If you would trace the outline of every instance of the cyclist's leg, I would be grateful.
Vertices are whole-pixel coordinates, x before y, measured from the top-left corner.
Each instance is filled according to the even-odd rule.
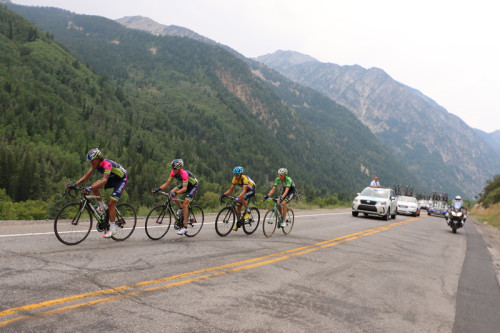
[[[286,197],[284,199],[282,203],[283,207],[283,213],[282,215],[283,219],[283,223],[286,219],[287,215],[287,206],[293,198],[294,197],[294,193],[288,193]]]
[[[185,228],[187,228],[188,222],[188,214],[189,216],[188,208],[196,193],[198,186],[198,184],[193,185],[189,184],[187,188],[185,200],[184,200],[182,205],[183,213],[183,220],[184,218],[183,224]]]
[[[108,178],[108,181],[104,187],[105,189],[113,187],[113,192],[110,197],[108,201],[108,209],[110,229],[111,232],[110,237],[116,230],[115,224],[116,216],[116,212],[115,210],[117,201],[119,200],[127,185],[128,179],[126,174],[124,178],[116,181],[110,180]],[[107,238],[109,238],[105,236],[108,234],[103,235]]]

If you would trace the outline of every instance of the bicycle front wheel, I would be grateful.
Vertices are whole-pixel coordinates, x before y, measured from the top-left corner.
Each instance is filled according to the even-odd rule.
[[[243,223],[243,229],[245,233],[249,235],[253,233],[257,230],[260,220],[260,214],[259,210],[255,207],[250,208],[250,217],[246,220]]]
[[[193,237],[199,233],[200,232],[204,222],[204,214],[202,208],[198,206],[192,206],[189,208],[188,223],[187,227],[188,231],[184,234],[188,237]]]
[[[151,210],[148,215],[145,222],[145,230],[148,237],[152,240],[158,240],[165,236],[168,231],[171,224],[172,217],[170,211],[167,206],[162,205],[158,205]]]
[[[278,222],[277,220],[278,218],[274,211],[275,210],[268,210],[263,220],[263,232],[265,236],[269,238],[270,237],[274,234]]]
[[[116,229],[116,234],[111,238],[117,241],[123,241],[130,237],[134,231],[137,223],[137,218],[135,210],[130,204],[126,203],[123,203],[116,205],[115,209],[116,215],[116,219],[115,223]]]
[[[291,231],[293,229],[294,223],[294,213],[292,209],[288,208],[287,211],[287,217],[285,221],[284,220],[284,225],[282,228],[283,233],[286,235],[288,235]]]
[[[92,227],[92,215],[88,207],[84,206],[78,202],[74,202],[66,205],[57,213],[54,223],[54,231],[58,240],[64,244],[69,245],[76,245],[86,239],[90,232]]]
[[[218,235],[222,237],[224,237],[228,235],[231,231],[235,223],[236,217],[235,219],[235,214],[234,210],[230,207],[224,207],[218,214],[215,221],[215,229]]]

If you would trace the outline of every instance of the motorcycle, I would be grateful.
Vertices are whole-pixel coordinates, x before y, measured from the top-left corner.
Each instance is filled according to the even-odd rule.
[[[467,217],[466,214],[465,210],[462,206],[461,202],[455,202],[449,209],[446,213],[445,217],[447,223],[450,227],[452,229],[453,233],[456,233],[457,229],[462,228],[464,225]]]

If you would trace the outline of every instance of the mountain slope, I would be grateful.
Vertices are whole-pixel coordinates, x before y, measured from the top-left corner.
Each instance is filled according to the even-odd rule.
[[[77,101],[73,110],[77,115],[73,125],[78,128],[87,128],[81,141],[72,143],[73,156],[79,158],[90,148],[98,146],[127,168],[131,177],[128,193],[135,202],[147,203],[153,200],[148,194],[150,188],[164,180],[169,161],[175,157],[184,157],[188,169],[193,170],[202,182],[200,194],[207,191],[217,192],[226,187],[233,167],[242,164],[264,192],[278,167],[286,166],[305,194],[358,191],[371,179],[358,164],[348,159],[339,158],[336,146],[315,129],[314,125],[284,102],[250,71],[246,63],[223,49],[187,38],[155,36],[126,28],[113,21],[94,16],[78,15],[58,9],[11,6],[63,43],[80,61],[99,73],[98,82],[111,82],[115,86],[105,86],[105,91],[111,93],[121,106],[107,108],[92,119],[101,120],[97,126],[86,123],[87,117],[95,115],[91,112],[81,112],[82,104]],[[78,173],[73,170],[64,176],[72,178]],[[56,138],[48,144],[59,144]],[[364,147],[353,147],[364,153]],[[93,109],[93,105],[83,104],[87,108]],[[34,112],[41,112],[36,106]]]
[[[308,86],[324,94],[350,110],[391,150],[408,169],[416,174],[420,182],[431,190],[465,194],[469,198],[480,192],[486,180],[500,170],[499,156],[461,120],[418,91],[393,80],[382,70],[375,68],[367,70],[359,66],[343,66],[322,63],[312,58],[289,51],[279,51],[273,54],[262,56],[257,59],[298,83]]]
[[[333,101],[310,89],[294,83],[282,75],[251,59],[244,59],[257,77],[262,78],[270,89],[274,91],[277,95],[311,122],[313,126],[335,146],[335,159],[343,160],[345,164],[355,163],[358,169],[365,175],[366,183],[376,174],[386,181],[387,186],[391,186],[396,183],[417,184],[416,179],[410,174],[406,168],[396,161],[389,151],[381,145],[368,129],[360,124],[354,116],[346,109]],[[165,26],[145,17],[135,16],[118,19],[118,22],[130,28],[148,31],[154,34],[176,36],[184,36],[213,45],[219,44],[188,29],[175,26]],[[297,63],[314,58],[297,54]],[[343,178],[350,178],[352,175],[340,175],[333,173]],[[224,46],[239,57],[243,57],[233,50]]]

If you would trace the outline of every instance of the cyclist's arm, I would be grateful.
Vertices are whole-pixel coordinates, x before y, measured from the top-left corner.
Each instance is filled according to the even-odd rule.
[[[248,187],[248,185],[244,185],[243,184],[242,189],[241,193],[238,196],[238,197],[240,200],[244,200],[245,199],[244,196],[247,191]]]
[[[102,179],[92,184],[92,188],[95,189],[99,189],[103,187],[107,182],[110,175],[109,173],[104,173]]]
[[[91,169],[93,168],[89,169],[85,175],[79,180],[74,184],[79,185],[87,181],[89,178],[93,173],[95,169]]]
[[[165,189],[169,187],[172,181],[172,179],[169,179],[168,181],[159,187],[160,189],[160,190],[164,191]]]
[[[290,189],[290,187],[285,187],[285,189],[282,195],[280,196],[283,198],[285,198],[287,195]]]
[[[226,196],[232,193],[234,189],[235,185],[233,184],[232,184],[229,189],[229,190],[223,193],[225,196]]]
[[[174,192],[178,194],[179,194],[187,192],[187,182],[183,182],[182,188],[180,189],[177,187],[176,187],[170,192]]]
[[[268,194],[268,197],[271,197],[274,193],[276,189],[276,185],[275,187],[274,185]]]

